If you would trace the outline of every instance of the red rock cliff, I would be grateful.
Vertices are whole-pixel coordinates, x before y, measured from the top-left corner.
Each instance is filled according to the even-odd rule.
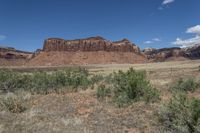
[[[130,42],[130,41],[126,39],[120,40],[122,41],[113,42],[103,39],[105,38],[99,37],[92,37],[90,38],[74,40],[67,40],[55,38],[50,38],[46,40],[45,40],[44,44],[43,51],[64,51],[73,52],[80,51],[87,52],[98,51],[117,52],[131,52],[140,53],[140,49],[135,45]]]

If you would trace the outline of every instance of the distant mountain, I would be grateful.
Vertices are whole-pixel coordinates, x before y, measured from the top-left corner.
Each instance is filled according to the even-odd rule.
[[[97,36],[98,37],[92,37],[84,39],[68,40],[61,39],[57,38],[50,38],[45,40],[44,43],[43,48],[35,51],[34,53],[18,50],[14,48],[6,47],[0,47],[0,66],[14,66],[18,65],[19,66],[23,65],[28,66],[57,66],[74,65],[97,64],[110,64],[114,63],[118,64],[131,63],[144,63],[153,62],[174,61],[181,60],[200,59],[200,44],[195,45],[191,47],[185,48],[181,48],[177,47],[157,49],[153,48],[148,48],[141,51],[139,47],[134,44],[127,39],[124,39],[120,41],[112,42],[101,37]]]
[[[7,47],[0,47],[0,64],[1,66],[14,65],[14,66],[17,65],[22,65],[26,63],[26,61],[32,58],[33,53],[24,51],[16,50],[15,48]]]
[[[148,59],[149,60],[154,61],[152,62],[166,61],[181,60],[196,59],[200,59],[200,44],[196,44],[196,45],[185,48],[174,47],[170,48],[165,48],[159,49],[149,48],[145,49],[142,51],[146,56]]]

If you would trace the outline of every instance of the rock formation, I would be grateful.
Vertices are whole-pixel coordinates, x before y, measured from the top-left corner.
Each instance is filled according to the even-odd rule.
[[[22,51],[14,49],[15,48],[5,47],[0,47],[0,58],[11,59],[30,59],[33,53],[29,52]]]
[[[29,52],[22,51],[14,49],[15,48],[5,47],[0,47],[0,65],[2,66],[6,65],[4,66],[11,65],[21,65],[25,64],[26,61],[32,58],[33,53]]]
[[[185,59],[185,55],[184,51],[181,48],[175,47],[171,48],[169,48],[157,49],[149,48],[151,49],[144,49],[143,51],[145,55],[146,55],[148,59],[154,62],[158,62],[170,60],[180,60]]]
[[[36,65],[34,64],[45,66],[54,66],[73,65],[94,64],[102,64],[121,63],[119,64],[126,63],[142,63],[147,61],[145,55],[141,53],[139,47],[132,43],[128,40],[124,39],[120,41],[112,42],[104,39],[104,38],[97,36],[99,37],[92,37],[84,39],[71,40],[67,40],[54,38],[50,38],[44,41],[44,43],[43,50],[37,52],[37,54],[34,54],[34,58],[30,60],[29,65]]]
[[[191,47],[185,48],[183,50],[185,54],[186,57],[192,59],[200,59],[200,44],[197,44]]]
[[[163,61],[181,60],[196,59],[200,59],[200,44],[198,44],[193,46],[185,48],[177,48],[179,47],[170,48],[156,49],[150,48],[144,49],[143,52],[149,60],[156,62]]]
[[[90,38],[74,40],[67,40],[55,38],[50,38],[46,40],[45,40],[44,44],[43,51],[64,51],[75,52],[80,51],[87,52],[98,51],[117,52],[132,52],[139,53],[140,51],[138,47],[134,44],[132,44],[129,40],[125,39],[115,42],[108,41],[101,37],[92,37]]]

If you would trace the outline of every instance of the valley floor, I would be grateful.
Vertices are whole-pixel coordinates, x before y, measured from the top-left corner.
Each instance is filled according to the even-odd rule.
[[[30,107],[25,112],[18,114],[8,112],[4,111],[0,111],[0,132],[11,133],[11,132],[30,133],[39,132],[43,133],[52,132],[56,132],[60,133],[67,132],[71,133],[75,132],[88,133],[124,132],[147,132],[151,133],[160,132],[162,127],[159,124],[155,113],[159,108],[161,104],[169,100],[171,96],[169,89],[170,84],[182,77],[183,79],[184,77],[200,80],[200,60],[193,61],[187,61],[167,62],[159,63],[137,64],[121,64],[99,65],[83,65],[93,74],[106,74],[106,75],[119,70],[125,71],[132,67],[137,70],[146,70],[148,78],[154,87],[156,87],[161,93],[161,100],[155,103],[147,104],[143,102],[137,102],[128,107],[122,108],[118,108],[106,100],[100,102],[96,97],[94,88],[71,93],[59,94],[37,95],[30,95],[29,93],[21,94],[24,97],[28,99]],[[9,67],[11,68],[20,71],[47,70],[47,71],[65,68],[63,67],[58,68],[56,67]],[[188,95],[200,98],[200,90],[198,90],[193,93],[189,93]],[[3,97],[2,93],[0,97]]]

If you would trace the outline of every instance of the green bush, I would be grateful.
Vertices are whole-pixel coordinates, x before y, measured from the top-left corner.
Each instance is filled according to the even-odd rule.
[[[169,132],[194,133],[200,132],[200,100],[198,99],[192,98],[194,99],[188,99],[184,93],[179,94],[178,92],[178,94],[173,96],[173,97],[168,104],[163,106],[161,110],[159,112],[159,123],[161,123],[165,130]]]
[[[171,91],[181,91],[188,92],[188,91],[192,92],[196,90],[199,86],[199,83],[197,82],[193,79],[181,79],[183,78],[179,79],[171,88],[170,87]]]
[[[150,82],[146,79],[146,73],[143,71],[135,71],[135,70],[131,68],[126,72],[124,72],[120,71],[116,73],[116,72],[111,75],[109,75],[108,85],[112,92],[114,101],[116,102],[119,107],[124,106],[136,101],[143,100],[146,102],[153,102],[159,99],[159,94],[158,90],[157,90],[151,86]]]
[[[102,99],[110,95],[111,94],[111,90],[110,89],[105,87],[105,85],[100,85],[97,89],[96,95],[98,96],[96,97]]]
[[[0,90],[7,92],[12,92],[16,91],[21,90],[29,91],[33,93],[46,94],[51,92],[55,92],[59,91],[60,88],[71,88],[76,91],[79,87],[84,88],[86,88],[91,84],[88,71],[86,69],[80,68],[68,68],[64,70],[55,71],[51,72],[42,72],[24,73],[16,72],[9,70],[0,70]]]
[[[100,81],[104,80],[104,77],[101,75],[93,75],[91,78],[91,84],[99,83]]]

